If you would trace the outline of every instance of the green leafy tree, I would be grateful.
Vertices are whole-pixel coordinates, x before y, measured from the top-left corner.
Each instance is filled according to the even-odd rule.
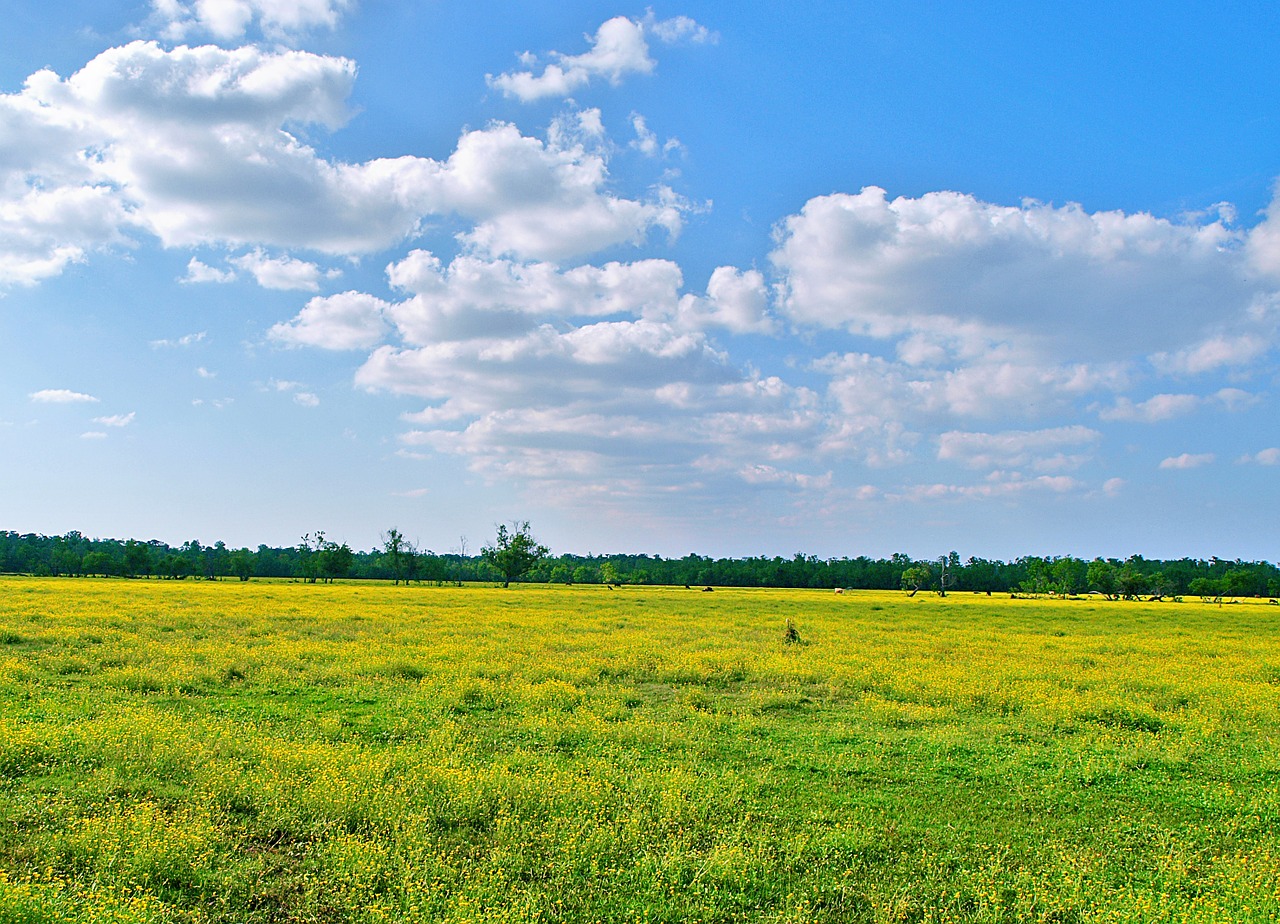
[[[1117,592],[1117,577],[1115,568],[1111,563],[1100,559],[1096,559],[1088,564],[1086,572],[1086,580],[1091,588],[1101,593],[1109,599],[1115,599]]]
[[[410,577],[413,554],[411,545],[401,532],[392,527],[383,535],[383,552],[385,561],[393,576],[393,585],[398,585],[402,580],[407,586]]]
[[[481,558],[503,576],[503,587],[509,587],[510,582],[526,574],[543,558],[549,554],[549,549],[536,541],[531,534],[529,521],[512,522],[510,530],[505,524],[498,527],[495,543],[491,546],[482,547]]]
[[[246,547],[233,552],[230,556],[230,572],[236,576],[241,582],[247,582],[254,573],[254,562],[253,555]]]
[[[325,541],[318,557],[318,572],[326,583],[331,583],[334,579],[346,576],[350,571],[354,563],[354,551],[344,542],[340,544],[330,541]]]
[[[932,576],[931,569],[926,565],[914,565],[902,571],[901,582],[901,588],[906,591],[908,596],[912,597],[931,582]]]

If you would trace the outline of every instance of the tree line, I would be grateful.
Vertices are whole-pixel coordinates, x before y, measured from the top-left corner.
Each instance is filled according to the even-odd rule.
[[[156,540],[89,538],[75,531],[59,536],[0,532],[0,572],[57,576],[111,576],[170,580],[280,578],[311,582],[351,579],[387,580],[402,583],[528,582],[580,584],[882,589],[903,589],[909,592],[987,592],[1071,595],[1092,592],[1110,597],[1237,596],[1280,597],[1280,569],[1273,562],[1212,559],[1157,560],[1134,555],[1124,559],[1025,556],[1008,561],[971,557],[964,560],[956,553],[924,560],[899,553],[885,559],[865,557],[820,558],[800,553],[791,556],[719,558],[690,554],[680,558],[641,554],[551,554],[531,536],[527,523],[499,527],[495,541],[474,555],[461,551],[441,553],[416,548],[399,530],[388,530],[380,547],[361,551],[327,538],[323,530],[306,534],[295,547],[230,548],[220,541],[208,546],[194,539],[175,546]]]

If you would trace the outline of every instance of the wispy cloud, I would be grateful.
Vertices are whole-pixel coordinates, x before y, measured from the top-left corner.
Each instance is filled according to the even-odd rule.
[[[91,395],[66,389],[45,389],[30,393],[29,397],[33,402],[58,404],[75,403],[97,403],[99,399]]]
[[[121,428],[130,425],[134,420],[136,416],[136,412],[130,412],[126,414],[113,415],[94,418],[94,422],[109,427]]]
[[[205,340],[207,335],[207,331],[201,331],[181,336],[175,339],[160,339],[149,341],[149,345],[154,349],[171,348],[181,348],[188,347]]]
[[[1245,464],[1256,464],[1266,466],[1280,465],[1280,448],[1275,447],[1271,447],[1252,454],[1247,454],[1241,457],[1238,461]]]
[[[1199,454],[1184,453],[1177,456],[1166,458],[1159,463],[1159,468],[1166,470],[1181,470],[1197,468],[1213,463],[1216,457],[1213,453]]]

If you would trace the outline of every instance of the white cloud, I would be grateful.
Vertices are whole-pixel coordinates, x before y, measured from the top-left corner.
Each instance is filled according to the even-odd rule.
[[[1152,363],[1159,371],[1170,374],[1198,374],[1222,368],[1248,365],[1266,353],[1272,345],[1271,339],[1255,332],[1229,336],[1225,335],[1212,336],[1196,344],[1177,351],[1157,353],[1151,357]]]
[[[269,257],[259,248],[250,253],[231,259],[230,263],[253,276],[261,287],[276,290],[287,290],[318,291],[321,279],[334,279],[342,274],[339,270],[323,270],[316,264],[300,260],[287,256]]]
[[[886,491],[883,496],[888,500],[922,503],[951,499],[990,499],[1036,492],[1059,494],[1080,491],[1084,485],[1076,479],[1068,476],[1054,476],[1042,475],[1028,479],[1016,473],[996,473],[984,483],[964,485],[960,484],[934,483],[906,485],[892,492]]]
[[[1257,396],[1236,388],[1223,388],[1208,396],[1201,396],[1190,394],[1159,394],[1138,404],[1125,397],[1117,398],[1115,404],[1098,412],[1101,420],[1111,421],[1153,423],[1173,419],[1193,412],[1203,407],[1217,403],[1229,411],[1238,411],[1257,403]]]
[[[1118,398],[1114,406],[1099,411],[1099,416],[1102,420],[1151,423],[1163,421],[1188,414],[1199,408],[1205,400],[1200,397],[1190,394],[1158,394],[1147,400],[1136,404],[1127,398]]]
[[[646,260],[628,264],[612,262],[599,266],[587,265],[561,270],[549,263],[527,263],[462,255],[445,267],[432,253],[419,250],[387,268],[390,285],[414,297],[390,307],[386,312],[408,344],[424,345],[441,340],[520,335],[534,328],[540,319],[592,318],[613,315],[670,316],[676,313],[682,276],[678,266],[667,260]]]
[[[312,298],[296,317],[289,322],[275,324],[268,333],[269,338],[291,345],[307,345],[332,350],[368,349],[378,343],[388,330],[383,314],[389,307],[387,303],[371,295],[352,291],[338,294]]]
[[[106,439],[108,435],[106,432],[98,431],[89,431],[81,434],[80,438],[88,440],[97,440]]]
[[[255,23],[265,36],[277,40],[285,40],[319,27],[334,29],[342,15],[353,6],[355,0],[195,0],[189,3],[178,0],[151,0],[152,10],[151,23],[161,28],[167,39],[179,40],[195,33],[204,33],[222,40],[240,40]]]
[[[782,275],[781,307],[796,323],[819,328],[841,328],[879,338],[896,338],[922,331],[949,332],[957,328],[1031,352],[1077,361],[1120,360],[1163,348],[1177,349],[1204,333],[1206,322],[1244,316],[1255,294],[1241,273],[1240,236],[1218,221],[1198,225],[1180,224],[1141,213],[1101,212],[1091,214],[1074,205],[1057,207],[1032,201],[1016,207],[994,205],[960,193],[938,192],[890,200],[882,189],[869,186],[856,195],[836,194],[813,199],[778,226],[773,262]]]
[[[960,416],[983,419],[1035,419],[1068,409],[1076,397],[1113,386],[1118,376],[1106,370],[1032,362],[994,346],[989,354],[976,359],[956,358],[954,368],[924,368],[863,353],[824,356],[813,364],[814,370],[830,376],[829,394],[847,416],[942,422]]]
[[[465,133],[447,162],[439,167],[429,187],[438,211],[451,211],[477,223],[473,229],[463,235],[463,241],[490,254],[557,261],[620,244],[641,242],[650,229],[661,228],[674,236],[682,229],[684,205],[663,195],[649,202],[620,198],[603,190],[608,173],[604,158],[576,146],[563,150],[521,134],[515,126],[500,123],[484,130]]]
[[[642,319],[627,321],[600,321],[565,331],[544,324],[517,335],[438,342],[414,349],[378,348],[357,375],[358,386],[422,397],[432,403],[408,419],[419,427],[404,435],[406,445],[464,455],[475,469],[490,475],[559,483],[601,484],[619,478],[619,495],[665,488],[696,489],[687,476],[691,466],[713,478],[739,479],[764,465],[796,474],[792,486],[817,485],[803,446],[815,444],[822,425],[812,395],[773,379],[755,379],[732,367],[701,333],[681,329],[663,320]]]
[[[1091,447],[1101,439],[1101,434],[1087,427],[1075,425],[1035,431],[1007,431],[996,433],[949,431],[939,435],[937,459],[958,463],[974,469],[1017,467],[1059,460],[1061,450]]]
[[[399,492],[392,492],[391,496],[409,498],[419,498],[424,497],[431,493],[431,489],[423,487]]]
[[[169,348],[180,348],[187,347],[205,340],[207,333],[206,331],[202,331],[184,335],[175,339],[160,339],[149,341],[149,345],[154,349]]]
[[[209,370],[202,366],[196,368],[196,373],[200,378],[207,379],[216,378],[217,373]]]
[[[99,399],[91,395],[66,389],[45,389],[30,393],[29,397],[33,401],[40,403],[97,403]]]
[[[630,143],[630,147],[649,157],[655,157],[680,150],[682,146],[677,138],[668,138],[665,142],[659,143],[657,136],[648,126],[645,118],[637,113],[632,113],[631,122],[636,138]]]
[[[662,42],[669,45],[684,42],[695,44],[715,44],[719,39],[718,34],[701,25],[691,18],[681,15],[666,20],[658,21],[650,10],[643,21],[647,30]]]
[[[1203,454],[1194,454],[1184,453],[1177,456],[1166,458],[1159,463],[1159,468],[1163,470],[1180,470],[1196,468],[1215,462],[1215,455],[1211,453]]]
[[[594,36],[587,37],[591,50],[579,55],[566,55],[556,52],[550,54],[556,63],[546,65],[541,74],[536,76],[532,71],[517,71],[486,77],[489,85],[509,96],[528,102],[548,97],[567,97],[577,90],[588,85],[594,78],[602,77],[616,86],[626,74],[648,74],[656,67],[644,37],[644,24],[621,16],[608,20],[600,26]],[[526,63],[533,64],[527,53],[523,58]]]
[[[186,274],[178,280],[185,284],[202,284],[206,283],[225,284],[235,281],[237,277],[234,271],[222,270],[212,267],[193,257],[189,260]]]
[[[351,163],[327,160],[302,141],[299,128],[339,129],[346,121],[356,65],[350,60],[297,51],[181,46],[167,51],[151,41],[106,50],[65,81],[47,70],[31,76],[22,92],[0,98],[0,285],[29,285],[59,273],[99,249],[128,246],[138,233],[154,234],[166,247],[222,246],[255,248],[239,265],[265,285],[312,288],[323,274],[310,263],[263,255],[265,247],[350,255],[385,249],[416,233],[427,216],[456,217],[468,225],[461,238],[469,248],[526,259],[560,260],[625,243],[641,243],[654,228],[678,235],[688,205],[662,186],[646,201],[610,193],[606,160],[585,142],[604,138],[598,110],[579,112],[575,132],[560,131],[549,144],[502,123],[464,133],[447,161],[410,156]],[[235,274],[191,258],[184,282],[229,282]],[[33,143],[43,144],[39,158],[23,151]]]
[[[1239,463],[1249,463],[1268,466],[1280,465],[1280,448],[1272,447],[1260,451],[1254,454],[1247,454],[1239,459]]]
[[[545,65],[540,75],[533,72],[538,57],[528,51],[518,57],[528,69],[487,76],[488,85],[526,103],[550,97],[566,98],[601,77],[616,87],[626,75],[651,73],[657,65],[649,54],[646,33],[667,45],[683,42],[697,44],[714,43],[718,38],[715,34],[685,15],[659,21],[650,14],[640,21],[616,16],[602,24],[593,36],[585,36],[591,50],[578,55],[550,52],[553,63]]]
[[[1121,493],[1126,483],[1125,479],[1117,477],[1113,477],[1105,481],[1102,486],[1103,493],[1109,497],[1116,497]]]
[[[722,327],[736,333],[774,333],[778,325],[768,310],[768,295],[763,275],[756,270],[740,271],[733,267],[721,266],[714,270],[708,283],[706,297],[685,296],[678,307],[681,323],[695,328],[710,327]]]
[[[126,414],[115,415],[93,418],[94,422],[109,427],[119,428],[128,426],[133,422],[136,416],[136,412],[130,412]]]
[[[315,407],[320,404],[320,400],[316,394],[308,392],[298,392],[294,394],[293,399],[296,403],[305,407]]]

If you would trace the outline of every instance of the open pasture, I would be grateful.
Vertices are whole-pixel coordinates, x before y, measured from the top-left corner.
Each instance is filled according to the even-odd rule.
[[[514,586],[510,589],[0,578],[0,921],[199,922],[493,921],[742,922],[1245,922],[1280,920],[1280,609],[1263,604],[1131,603],[806,591]],[[802,643],[783,643],[786,619],[794,619]]]

